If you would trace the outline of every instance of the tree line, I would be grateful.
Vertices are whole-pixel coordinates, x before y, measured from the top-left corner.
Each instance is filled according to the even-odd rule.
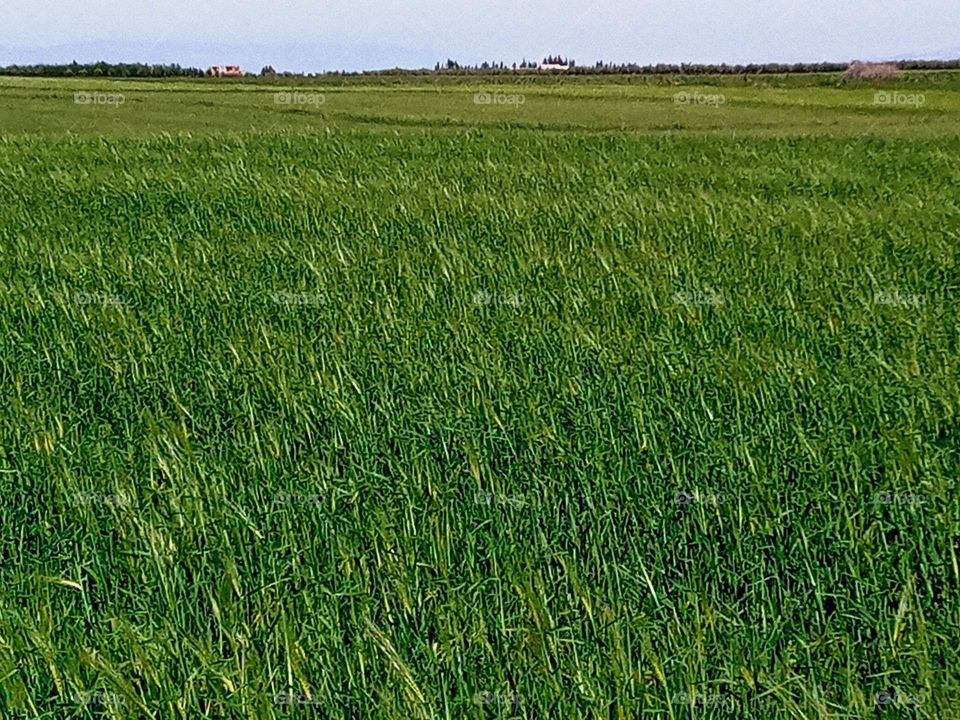
[[[574,60],[552,56],[544,59],[544,64],[570,65],[565,73],[580,75],[727,75],[829,73],[846,71],[851,64],[832,62],[783,64],[775,63],[730,65],[726,64],[620,64],[598,61],[592,66],[577,66]],[[202,69],[171,64],[110,63],[102,62],[88,63],[14,65],[0,68],[0,75],[42,77],[89,77],[140,78],[205,77],[206,73]],[[536,74],[540,70],[537,62],[524,59],[519,63],[485,62],[478,65],[462,65],[451,58],[444,63],[437,63],[432,70],[392,69],[356,72],[298,73],[286,72],[278,73],[268,66],[261,71],[261,76],[293,77],[414,75],[429,74],[473,75],[496,74],[511,72]],[[900,61],[890,64],[900,70],[941,70],[960,69],[960,59],[952,60],[922,60]]]
[[[671,64],[663,63],[642,65],[633,63],[622,64],[598,61],[592,66],[577,66],[574,60],[562,59],[558,56],[545,59],[543,64],[570,65],[566,73],[582,75],[607,74],[672,75],[734,75],[757,74],[796,74],[845,72],[851,63],[842,62],[798,63],[704,64]],[[453,60],[447,60],[445,64],[437,63],[433,72],[452,74],[474,74],[495,73],[506,70],[536,72],[539,67],[538,63],[525,61],[508,66],[503,63],[491,63],[485,62],[480,65],[462,65]],[[960,69],[960,59],[950,60],[921,60],[899,61],[888,64],[900,70],[939,70]],[[411,72],[412,71],[394,70],[377,71],[377,74],[385,74]]]
[[[38,77],[101,77],[134,78],[201,77],[206,73],[198,68],[182,67],[177,64],[111,63],[103,62],[81,64],[74,61],[69,64],[48,64],[14,65],[0,68],[0,75]]]

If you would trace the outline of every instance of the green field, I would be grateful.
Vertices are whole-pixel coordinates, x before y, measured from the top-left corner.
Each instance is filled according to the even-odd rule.
[[[624,76],[619,81],[587,77],[550,77],[515,80],[493,77],[482,80],[452,77],[418,79],[383,78],[377,83],[347,77],[296,85],[280,77],[274,81],[54,79],[0,78],[0,133],[15,134],[126,135],[232,132],[273,133],[283,130],[315,132],[319,128],[393,131],[458,132],[473,128],[546,132],[603,132],[623,134],[710,134],[728,137],[861,136],[943,138],[960,136],[960,71],[906,73],[902,79],[875,84],[842,82],[835,75],[677,78]],[[105,103],[76,104],[76,93],[104,98]],[[503,103],[477,104],[476,93],[505,98]],[[889,102],[877,102],[877,93],[886,93]],[[909,102],[919,94],[923,102]]]
[[[566,81],[323,83],[0,79],[0,658],[0,718],[960,718],[960,73],[917,73],[885,85],[845,85],[833,78]]]

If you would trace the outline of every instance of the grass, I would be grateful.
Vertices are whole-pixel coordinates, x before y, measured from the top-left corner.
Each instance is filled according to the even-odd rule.
[[[437,94],[419,87],[331,89],[318,114],[285,113],[269,100],[274,88],[0,80],[0,125],[0,489],[0,704],[4,717],[673,718],[947,718],[959,715],[960,408],[956,91],[929,89],[922,108],[874,107],[871,89],[775,88],[733,90],[720,108],[678,108],[669,88],[533,86],[521,108],[476,107],[471,86]],[[74,106],[65,96],[122,87],[129,102],[119,108]],[[618,111],[632,119],[624,132],[609,130]],[[690,123],[677,132],[652,125]]]
[[[908,73],[904,79],[873,85],[862,82],[845,83],[828,77],[739,79],[719,76],[675,81],[626,77],[602,83],[590,78],[552,78],[507,82],[494,77],[479,85],[464,83],[462,78],[444,78],[434,81],[393,80],[359,86],[348,79],[304,80],[295,85],[281,79],[271,82],[196,80],[170,81],[0,78],[0,90],[6,102],[0,109],[0,132],[11,134],[143,136],[149,134],[299,131],[362,129],[384,131],[450,132],[473,128],[535,130],[539,132],[613,133],[618,135],[689,134],[734,137],[918,137],[929,139],[956,135],[960,111],[960,72]],[[120,99],[114,104],[76,104],[76,94]],[[477,92],[520,100],[488,105],[476,103]],[[877,103],[877,92],[898,93],[903,103]],[[922,104],[905,102],[922,94]]]

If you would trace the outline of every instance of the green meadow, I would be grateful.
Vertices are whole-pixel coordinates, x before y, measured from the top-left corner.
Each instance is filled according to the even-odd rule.
[[[220,81],[0,80],[0,718],[836,718],[957,718],[960,707],[960,73],[908,73],[894,82],[846,84],[836,77],[314,80]]]
[[[614,133],[619,135],[708,134],[727,137],[860,136],[936,138],[960,135],[960,71],[908,72],[900,79],[877,82],[845,82],[835,75],[705,76],[678,78],[663,76],[583,77],[407,77],[303,79],[297,85],[292,78],[225,80],[123,80],[96,78],[46,79],[0,77],[0,130],[6,135],[95,135],[137,137],[160,133],[204,135],[227,132],[270,134],[277,132],[356,129],[405,132],[454,133],[476,128],[571,133]]]

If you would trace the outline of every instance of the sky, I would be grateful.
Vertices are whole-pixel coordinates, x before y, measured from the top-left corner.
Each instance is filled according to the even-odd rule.
[[[85,0],[74,4],[57,0],[1,0],[0,5],[0,65],[37,62],[108,61],[178,62],[183,65],[240,64],[255,72],[268,63],[280,70],[311,72],[430,66],[450,58],[469,65],[485,60],[512,63],[558,53],[587,66],[598,61],[653,63],[705,62],[716,63],[848,61],[855,58],[873,60],[909,57],[960,57],[960,0],[625,0],[235,0]]]

